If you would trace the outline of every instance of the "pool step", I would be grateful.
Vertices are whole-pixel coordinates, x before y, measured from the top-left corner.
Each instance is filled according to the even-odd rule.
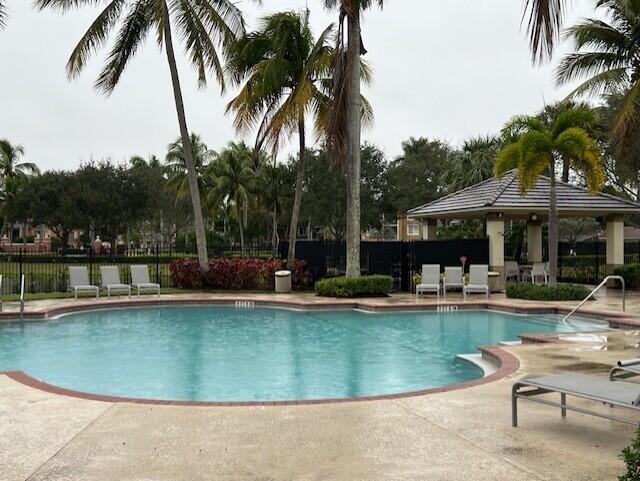
[[[484,378],[496,372],[499,368],[498,364],[490,360],[483,357],[482,354],[472,353],[474,354],[458,354],[456,358],[472,363],[484,371]]]
[[[519,340],[517,341],[502,341],[498,343],[499,345],[506,346],[514,346],[521,345],[523,341]]]

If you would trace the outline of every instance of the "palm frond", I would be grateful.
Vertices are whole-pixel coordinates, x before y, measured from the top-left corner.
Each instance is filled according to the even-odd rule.
[[[532,55],[532,60],[536,63],[540,63],[551,57],[554,52],[556,44],[561,33],[566,12],[567,0],[525,0],[523,18],[523,22],[527,23],[526,31],[529,38],[529,42]]]

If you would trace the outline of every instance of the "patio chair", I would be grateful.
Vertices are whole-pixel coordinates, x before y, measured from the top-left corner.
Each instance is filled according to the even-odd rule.
[[[474,293],[484,293],[488,300],[490,291],[489,286],[488,275],[489,265],[471,265],[469,272],[469,283],[463,287],[463,296],[466,301],[467,294]]]
[[[562,417],[566,417],[567,410],[569,410],[628,424],[637,425],[637,420],[633,421],[613,416],[603,411],[594,411],[579,407],[568,406],[566,396],[571,396],[604,404],[614,407],[620,407],[640,411],[640,385],[626,382],[615,382],[599,377],[580,374],[569,373],[544,376],[527,377],[515,383],[512,388],[512,427],[518,427],[518,418],[517,403],[518,399],[527,399],[531,401],[560,408]],[[560,393],[560,403],[548,399],[539,399],[535,396],[543,395],[552,393]]]
[[[160,294],[160,285],[156,283],[152,283],[150,279],[148,267],[147,265],[130,265],[131,273],[131,277],[132,281],[131,286],[132,288],[137,289],[137,294],[139,297],[142,291],[156,291],[159,298]]]
[[[126,292],[130,298],[131,296],[131,286],[121,283],[119,270],[117,266],[100,266],[102,284],[102,288],[107,290],[108,299],[110,296],[112,291],[121,292]]]
[[[462,267],[445,267],[445,273],[443,287],[443,294],[446,299],[447,290],[450,288],[463,289],[464,287],[464,280],[463,271]]]
[[[505,261],[505,277],[506,281],[513,280],[516,282],[520,282],[520,269],[519,265],[517,261]]]
[[[629,359],[631,360],[619,361],[610,371],[609,375],[609,379],[612,381],[629,379],[630,378],[640,376],[640,359]]]
[[[73,291],[75,300],[78,300],[78,292],[88,292],[95,293],[95,298],[99,299],[99,287],[90,283],[87,266],[75,266],[73,267],[69,266],[69,290]]]
[[[440,298],[440,265],[422,265],[422,279],[420,284],[416,288],[416,297],[418,298],[420,293],[436,292],[438,302]]]
[[[531,279],[531,283],[535,284],[537,279],[540,279],[544,284],[548,284],[548,271],[545,263],[541,262],[537,262],[533,264],[531,271],[528,275]]]

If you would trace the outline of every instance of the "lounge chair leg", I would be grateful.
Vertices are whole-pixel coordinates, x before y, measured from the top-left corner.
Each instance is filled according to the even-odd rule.
[[[566,394],[562,393],[561,394],[561,406],[562,404],[561,413],[562,417],[565,418],[567,413],[566,404]]]
[[[518,421],[517,402],[518,398],[517,397],[517,385],[512,386],[512,427],[516,428],[517,426],[518,428]]]

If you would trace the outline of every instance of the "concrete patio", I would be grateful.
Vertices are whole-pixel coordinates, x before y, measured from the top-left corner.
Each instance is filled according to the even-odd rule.
[[[594,373],[602,376],[617,359],[639,357],[640,331],[620,331],[605,335],[572,335],[569,343],[515,346],[507,349],[520,360],[520,371],[499,381],[462,390],[405,399],[321,405],[246,407],[199,407],[161,406],[90,401],[42,392],[0,374],[0,480],[93,481],[148,480],[167,481],[230,480],[447,480],[615,480],[624,467],[617,454],[632,440],[633,427],[572,413],[563,421],[557,409],[521,401],[519,429],[510,427],[510,388],[513,381],[527,374],[563,371]],[[611,295],[594,302],[589,308],[615,309],[620,300]],[[28,310],[40,310],[69,300],[30,302]],[[390,304],[416,302],[413,296],[397,296],[381,301]],[[640,296],[634,296],[627,306],[630,313],[640,313]],[[317,297],[303,296],[304,303],[320,302]],[[497,298],[493,299],[508,304],[514,302]]]

